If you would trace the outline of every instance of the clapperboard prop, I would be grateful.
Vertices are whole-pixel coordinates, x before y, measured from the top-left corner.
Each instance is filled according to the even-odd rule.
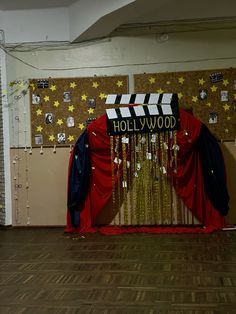
[[[110,108],[106,109],[107,121],[107,133],[110,135],[117,135],[127,133],[141,133],[156,132],[176,130],[179,129],[179,117],[178,98],[177,94],[166,93],[162,94],[152,93],[154,94],[124,94],[120,95],[112,94],[108,95],[106,101],[106,105],[111,105],[118,104],[122,105],[126,104],[131,106],[116,108]]]

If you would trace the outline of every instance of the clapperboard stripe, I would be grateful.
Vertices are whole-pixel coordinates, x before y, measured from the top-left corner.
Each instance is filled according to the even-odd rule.
[[[134,117],[132,118],[138,117],[162,115],[171,115],[173,114],[172,109],[170,105],[145,105],[143,106],[126,107],[116,108],[112,108],[106,109],[106,111],[108,119],[112,119],[129,118]]]
[[[157,94],[159,93],[152,93],[148,94],[109,94],[106,99],[106,104],[138,104],[166,104],[170,104],[172,99],[173,94],[171,93]]]

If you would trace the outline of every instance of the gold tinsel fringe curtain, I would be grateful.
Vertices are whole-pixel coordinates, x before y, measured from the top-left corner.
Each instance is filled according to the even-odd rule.
[[[114,215],[115,217],[112,224],[119,225],[188,225],[198,224],[189,210],[185,207],[180,199],[176,195],[173,182],[177,167],[177,152],[179,148],[176,142],[176,132],[172,132],[135,134],[110,137],[111,156],[112,166],[112,195]]]

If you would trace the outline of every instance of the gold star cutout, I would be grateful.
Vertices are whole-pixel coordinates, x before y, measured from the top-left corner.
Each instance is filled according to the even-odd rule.
[[[178,98],[180,99],[184,96],[183,95],[180,91],[178,94]]]
[[[53,135],[49,135],[49,141],[54,141],[55,140],[55,136]]]
[[[73,105],[71,105],[68,107],[68,111],[73,112],[75,108]]]
[[[161,94],[164,93],[164,89],[163,91],[160,87],[157,91],[157,93]]]
[[[107,97],[105,93],[101,93],[100,92],[99,97],[101,100],[106,98]]]
[[[64,123],[62,119],[58,119],[56,123],[60,126]]]
[[[223,107],[225,111],[229,110],[230,108],[231,107],[227,104],[226,103]]]
[[[98,88],[99,85],[98,82],[97,83],[96,81],[92,83],[92,87],[94,88]]]
[[[56,89],[56,85],[51,85],[50,88],[51,91],[55,91]]]
[[[85,126],[82,122],[81,124],[80,122],[79,127],[81,130],[84,129]]]
[[[42,110],[40,109],[39,108],[36,112],[37,116],[43,115],[42,114]]]
[[[37,126],[36,131],[41,133],[43,129],[44,128],[40,125],[41,126]]]
[[[205,81],[202,77],[201,79],[197,80],[199,81],[199,85],[204,85]]]
[[[231,118],[229,115],[227,118],[228,121],[232,119]]]
[[[83,101],[86,101],[88,97],[86,94],[83,94],[81,97],[82,102]]]
[[[69,135],[68,138],[69,143],[70,142],[74,140],[74,136],[73,135]]]
[[[209,102],[205,104],[207,105],[205,106],[211,107],[211,103]]]
[[[149,80],[150,84],[154,84],[156,80],[154,77],[150,77]]]
[[[214,85],[211,87],[210,88],[212,92],[217,92],[215,91],[219,88]]]
[[[223,80],[223,85],[226,86],[229,84],[228,79],[224,79],[226,80]]]
[[[34,92],[35,89],[35,84],[34,83],[30,83],[30,85],[29,85]]]
[[[60,105],[58,100],[54,101],[54,102],[53,106],[57,108],[59,105]]]
[[[198,97],[196,96],[192,96],[192,101],[196,103],[198,101]]]
[[[182,84],[184,83],[185,79],[183,77],[179,77],[178,80],[179,83]]]
[[[124,86],[123,85],[123,81],[118,80],[116,84],[118,87]]]
[[[225,133],[229,133],[229,129],[226,128],[225,131]]]
[[[44,99],[45,102],[49,101],[50,97],[49,99],[49,96],[45,96]]]
[[[77,86],[75,82],[71,82],[70,84],[70,88],[74,88],[73,89]]]
[[[88,111],[89,114],[93,114],[94,112],[94,108],[89,108]]]

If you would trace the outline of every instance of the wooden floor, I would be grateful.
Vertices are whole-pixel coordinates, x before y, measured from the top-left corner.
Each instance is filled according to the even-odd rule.
[[[88,234],[84,237],[64,235],[62,228],[40,229],[0,229],[0,314],[10,313],[14,314],[25,313],[29,314],[60,313],[66,314],[83,313],[122,313],[126,314],[157,313],[185,314],[214,313],[236,313],[236,232],[232,231],[215,233],[209,235],[187,234],[136,234],[113,236],[106,236],[99,234]]]

